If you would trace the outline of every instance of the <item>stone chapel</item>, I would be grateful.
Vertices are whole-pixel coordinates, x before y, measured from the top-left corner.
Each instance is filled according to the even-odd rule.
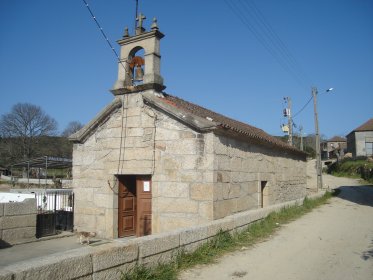
[[[96,117],[69,138],[73,143],[73,185],[75,196],[74,224],[77,231],[92,231],[102,238],[116,238],[148,235],[198,225],[233,214],[304,197],[306,193],[306,154],[269,135],[262,130],[245,123],[232,119],[167,93],[161,73],[160,41],[165,36],[160,31],[155,18],[148,32],[143,26],[142,14],[135,34],[130,36],[127,28],[123,38],[117,41],[121,48],[120,61],[118,65],[118,77],[112,89],[113,99]]]

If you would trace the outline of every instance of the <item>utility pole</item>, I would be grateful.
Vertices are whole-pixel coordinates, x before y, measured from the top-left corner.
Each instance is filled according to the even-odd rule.
[[[318,92],[316,87],[312,87],[312,92],[314,107],[314,112],[315,130],[316,154],[316,162],[317,182],[317,190],[319,191],[322,187],[322,167],[321,162],[320,143],[320,138],[318,121],[317,104],[317,96]]]
[[[302,151],[304,150],[303,143],[303,126],[301,125],[299,126],[300,134],[300,150]]]
[[[289,97],[284,97],[284,98],[287,103],[287,107],[285,116],[287,116],[288,120],[288,129],[289,127],[288,142],[291,147],[293,144],[293,123],[291,113],[291,105],[292,107],[291,98]]]

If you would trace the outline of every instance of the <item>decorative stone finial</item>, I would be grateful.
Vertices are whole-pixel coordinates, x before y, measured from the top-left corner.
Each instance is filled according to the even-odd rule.
[[[151,29],[154,30],[158,30],[157,20],[155,16],[153,19],[153,24],[152,22]]]
[[[123,38],[128,38],[129,36],[129,34],[128,27],[125,27],[125,29],[124,33]]]

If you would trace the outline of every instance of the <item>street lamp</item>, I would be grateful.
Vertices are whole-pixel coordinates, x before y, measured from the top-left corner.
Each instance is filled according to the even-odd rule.
[[[317,104],[317,96],[318,92],[316,87],[312,87],[312,92],[314,107],[314,111],[315,131],[316,151],[316,162],[317,182],[317,190],[318,192],[322,188],[323,184],[322,179],[322,166],[321,162],[320,141],[320,137],[318,121]],[[330,88],[325,91],[329,92],[333,90],[333,88]]]

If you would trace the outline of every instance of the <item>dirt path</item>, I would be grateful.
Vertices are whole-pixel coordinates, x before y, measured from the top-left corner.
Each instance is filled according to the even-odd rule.
[[[333,279],[340,280],[349,279],[360,280],[373,279],[373,186],[353,186],[358,184],[356,180],[324,176],[324,184],[334,188],[340,186],[341,192],[339,196],[331,199],[330,203],[323,206],[295,221],[282,227],[271,239],[257,245],[252,248],[240,250],[225,256],[212,265],[202,266],[183,272],[180,277],[181,280],[197,279],[201,280],[236,279],[257,279],[264,280],[269,279],[274,280]]]

